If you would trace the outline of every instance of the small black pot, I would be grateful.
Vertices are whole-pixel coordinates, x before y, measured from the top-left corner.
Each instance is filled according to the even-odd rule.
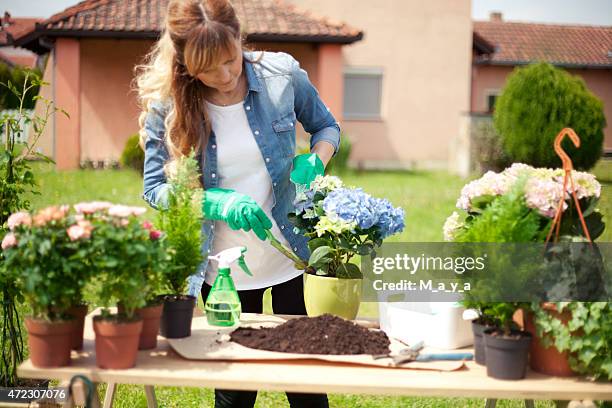
[[[196,298],[192,296],[184,296],[183,298],[174,300],[170,297],[165,297],[160,325],[160,334],[167,338],[183,338],[191,335],[191,327],[196,300]]]
[[[486,357],[484,341],[483,336],[484,331],[491,327],[479,323],[475,321],[472,321],[472,331],[474,336],[474,340],[475,362],[480,365],[486,365]]]
[[[511,332],[512,338],[506,338],[496,329],[489,329],[484,331],[484,338],[486,358],[487,375],[493,378],[509,380],[517,380],[525,377],[528,360],[528,353],[532,337],[529,332],[515,331]],[[494,335],[495,331],[498,335]]]

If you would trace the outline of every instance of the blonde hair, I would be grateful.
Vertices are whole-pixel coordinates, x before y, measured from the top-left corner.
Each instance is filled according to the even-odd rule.
[[[143,64],[136,66],[135,70],[136,76],[135,80],[139,103],[142,109],[139,119],[141,147],[147,138],[143,123],[154,101],[172,101],[169,111],[164,120],[166,132],[165,142],[172,160],[188,155],[192,149],[197,151],[207,144],[211,129],[204,98],[205,86],[196,75],[216,63],[223,51],[229,51],[240,38],[240,24],[233,8],[228,0],[169,0],[164,27],[159,40],[145,58]]]

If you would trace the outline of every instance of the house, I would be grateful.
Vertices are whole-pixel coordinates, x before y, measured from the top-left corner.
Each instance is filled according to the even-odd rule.
[[[167,0],[86,0],[35,25],[32,29],[15,40],[16,44],[40,54],[51,52],[43,77],[52,85],[42,89],[43,94],[69,113],[70,118],[57,114],[40,143],[41,150],[55,158],[58,169],[77,169],[83,159],[96,161],[119,158],[128,137],[138,131],[138,116],[140,112],[136,102],[136,94],[131,88],[134,66],[139,63],[158,37],[162,26]],[[292,54],[308,72],[330,110],[341,120],[343,85],[342,46],[362,40],[363,32],[344,23],[314,16],[289,4],[273,0],[234,0],[234,5],[246,35],[246,40],[254,49],[281,50]]]
[[[4,63],[10,67],[19,65],[31,68],[38,67],[39,59],[37,54],[26,49],[12,46],[12,42],[14,38],[18,37],[30,29],[36,23],[42,21],[42,19],[34,18],[13,18],[7,11],[0,19],[0,62]]]
[[[581,76],[592,91],[603,100],[608,121],[612,121],[612,27],[595,27],[505,22],[499,13],[493,14],[491,21],[472,21],[470,2],[447,0],[428,2],[417,0],[378,0],[375,7],[368,0],[338,0],[233,0],[248,40],[254,48],[289,52],[301,62],[353,145],[350,163],[361,168],[445,169],[465,176],[473,169],[471,154],[471,129],[476,118],[490,119],[490,112],[507,76],[514,67],[538,61],[547,61]],[[42,143],[44,150],[55,157],[59,168],[75,168],[84,159],[99,160],[118,158],[127,137],[137,131],[138,108],[130,88],[133,68],[158,37],[167,0],[87,0],[44,21],[16,39],[16,44],[41,54],[50,52],[51,63],[47,64],[45,78],[54,85],[44,91],[72,115],[70,120],[58,115]],[[612,125],[605,128],[605,149],[612,149]]]
[[[544,61],[567,70],[570,74],[580,76],[591,91],[603,101],[605,114],[608,124],[604,132],[604,151],[612,151],[612,27],[575,25],[537,24],[504,21],[501,13],[492,13],[489,21],[474,21],[474,33],[495,49],[492,53],[484,52],[474,58],[472,66],[472,84],[470,110],[474,115],[490,114],[494,108],[495,100],[503,87],[507,77],[514,68],[538,61]]]
[[[351,164],[364,168],[395,168],[440,169],[462,172],[465,148],[458,136],[463,113],[469,111],[470,91],[470,74],[472,58],[472,23],[470,2],[453,0],[424,1],[420,0],[379,0],[375,2],[364,0],[290,0],[295,4],[334,18],[348,21],[364,30],[364,39],[343,49],[344,88],[343,129],[353,143]]]

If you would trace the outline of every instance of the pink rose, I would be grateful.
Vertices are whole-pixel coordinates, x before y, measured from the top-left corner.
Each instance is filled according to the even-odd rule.
[[[75,241],[83,238],[86,239],[90,237],[90,230],[89,230],[84,227],[80,225],[73,225],[67,229],[67,233],[71,241]]]
[[[149,235],[151,240],[157,240],[161,237],[162,233],[161,231],[157,230],[151,230]]]
[[[107,209],[113,206],[113,204],[109,202],[104,202],[95,201],[91,202],[85,202],[79,203],[74,205],[75,211],[80,214],[90,214]]]
[[[108,214],[112,216],[123,217],[128,217],[132,215],[137,216],[144,214],[146,212],[146,208],[142,207],[133,207],[122,205],[114,205],[108,209]]]
[[[146,220],[142,222],[142,227],[147,230],[151,230],[153,228],[153,224],[150,221]]]
[[[11,232],[9,232],[3,239],[1,244],[1,248],[4,250],[11,248],[17,245],[17,240],[15,235]]]
[[[11,214],[7,221],[8,226],[9,230],[13,231],[17,226],[22,225],[28,226],[28,227],[32,225],[32,219],[29,213],[24,211]]]
[[[45,208],[41,210],[34,216],[33,221],[34,225],[40,227],[45,225],[49,222],[55,220],[60,220],[64,218],[68,214],[70,207],[67,205],[60,206],[53,206]]]

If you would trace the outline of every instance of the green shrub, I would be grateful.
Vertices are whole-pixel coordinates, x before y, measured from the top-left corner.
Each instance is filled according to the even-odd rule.
[[[563,148],[568,153],[577,169],[586,170],[594,166],[601,156],[603,147],[603,130],[606,125],[603,109],[603,103],[587,89],[582,79],[546,63],[539,63],[529,66],[515,69],[508,79],[506,85],[496,103],[494,118],[495,128],[502,138],[504,149],[512,161],[522,162],[539,167],[561,167],[561,162],[553,148],[554,137],[565,127],[573,128],[581,139],[581,146],[577,150],[569,140],[564,141]]]
[[[339,149],[337,153],[330,161],[326,167],[326,174],[336,174],[341,173],[348,168],[348,160],[351,152],[352,146],[350,139],[344,134],[341,136]]]
[[[19,95],[24,94],[24,83],[26,88],[31,87],[23,99],[23,109],[33,109],[35,104],[34,96],[38,95],[40,84],[37,82],[33,82],[33,78],[42,78],[42,74],[38,68],[32,69],[20,66],[10,67],[4,63],[0,63],[0,83],[7,84],[9,82],[14,85],[19,94],[15,94],[6,86],[0,86],[0,109],[19,109],[21,102]],[[26,74],[27,76],[27,84],[26,81]]]
[[[124,149],[120,158],[120,162],[122,166],[135,169],[142,175],[144,168],[144,152],[140,146],[139,141],[139,136],[140,135],[136,134],[129,137],[127,141]]]

